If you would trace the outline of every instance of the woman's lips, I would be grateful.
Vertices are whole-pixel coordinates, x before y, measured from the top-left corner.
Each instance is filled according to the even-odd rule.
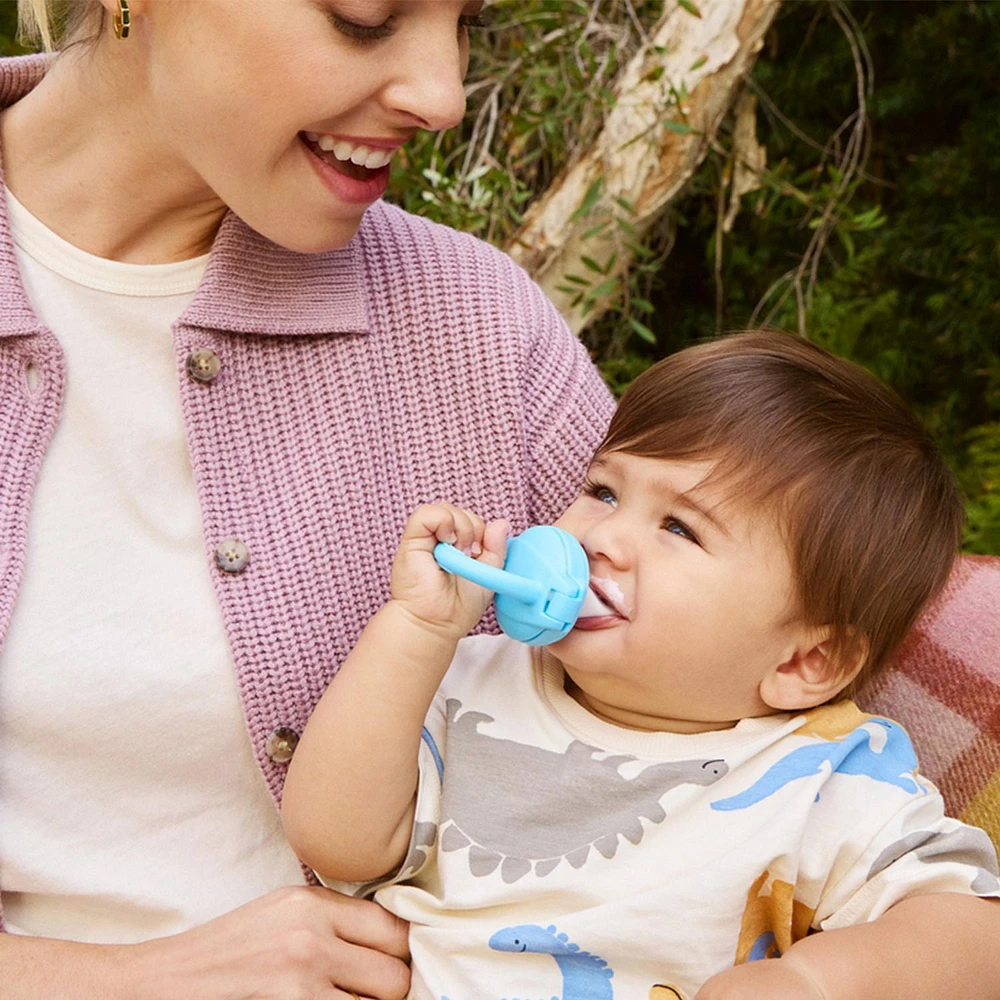
[[[315,154],[302,136],[300,141],[310,163],[326,187],[341,201],[356,204],[368,205],[378,200],[385,192],[388,185],[390,165],[371,171],[371,176],[366,179],[352,177],[328,163]]]

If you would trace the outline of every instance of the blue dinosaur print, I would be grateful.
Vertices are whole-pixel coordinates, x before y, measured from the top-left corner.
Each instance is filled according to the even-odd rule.
[[[820,742],[797,748],[774,764],[751,786],[742,793],[710,803],[713,810],[728,811],[746,808],[763,800],[794,780],[822,773],[822,765],[828,762],[832,771],[843,774],[860,775],[901,788],[917,795],[923,790],[913,777],[918,762],[909,739],[903,729],[889,720],[873,717],[840,740]],[[874,724],[886,733],[879,749],[872,745],[878,734],[871,729]]]
[[[776,940],[774,934],[770,931],[765,931],[755,940],[747,960],[749,962],[767,959],[769,957],[768,953],[770,949],[776,949]]]
[[[489,945],[491,949],[504,952],[549,954],[554,958],[562,975],[562,996],[552,1000],[613,1000],[613,992],[610,980],[614,974],[605,961],[597,956],[580,950],[579,946],[569,942],[567,934],[558,932],[553,924],[545,928],[538,925],[516,925],[499,930],[490,938]]]

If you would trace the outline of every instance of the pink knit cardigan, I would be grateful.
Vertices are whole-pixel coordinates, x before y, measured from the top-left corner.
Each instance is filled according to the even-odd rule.
[[[507,256],[478,240],[379,202],[367,211],[357,237],[342,251],[306,255],[284,250],[250,229],[232,213],[224,219],[193,302],[173,327],[177,378],[203,519],[206,571],[212,575],[238,675],[251,741],[269,787],[278,799],[286,768],[266,755],[267,737],[282,726],[298,731],[371,614],[387,599],[389,567],[407,514],[419,503],[447,499],[488,517],[508,516],[516,530],[553,519],[573,497],[613,410],[612,398],[582,346],[544,295]],[[33,486],[59,418],[65,371],[60,345],[33,313],[21,284],[3,202],[0,197],[0,642],[8,625],[26,556],[26,536]],[[45,65],[39,57],[0,60],[0,107],[10,105],[39,80]],[[242,573],[224,573],[215,566],[214,549],[226,538],[240,538],[250,549],[250,563]],[[221,360],[221,374],[208,384],[186,374],[187,357],[197,348],[211,348]],[[28,366],[38,374],[37,387],[29,387]]]

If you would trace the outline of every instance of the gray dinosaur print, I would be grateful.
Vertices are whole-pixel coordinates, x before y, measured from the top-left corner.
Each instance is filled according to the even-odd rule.
[[[922,830],[908,834],[884,849],[872,863],[867,876],[869,880],[905,855],[910,854],[921,862],[932,863],[940,861],[964,864],[976,872],[970,886],[973,892],[984,895],[1000,895],[1000,881],[995,852],[989,837],[984,831],[973,827],[959,827],[947,833]]]
[[[551,955],[555,960],[562,976],[562,996],[552,1000],[613,1000],[613,991],[611,983],[614,973],[603,959],[580,949],[578,945],[569,942],[567,934],[558,932],[553,924],[545,928],[538,925],[516,925],[499,930],[490,938],[489,947],[497,951],[516,953],[537,953]]]
[[[479,733],[478,726],[495,720],[476,710],[459,715],[461,701],[451,698],[447,702],[447,757],[441,803],[441,851],[468,849],[469,871],[475,876],[487,876],[499,867],[503,882],[514,883],[532,871],[540,878],[549,875],[564,859],[577,870],[586,863],[593,847],[607,860],[615,856],[621,836],[636,846],[645,835],[641,819],[660,824],[666,815],[659,802],[666,793],[681,784],[712,785],[729,771],[725,760],[690,760],[652,764],[632,779],[623,777],[618,768],[637,759],[630,755],[599,757],[605,751],[575,740],[561,753]]]

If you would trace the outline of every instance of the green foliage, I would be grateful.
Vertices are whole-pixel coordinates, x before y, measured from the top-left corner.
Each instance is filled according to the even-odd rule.
[[[1000,421],[973,428],[966,437],[968,462],[961,474],[962,483],[970,499],[967,508],[968,517],[967,546],[970,551],[986,553],[1000,553]]]
[[[0,56],[19,55],[30,51],[16,42],[17,24],[17,4],[11,0],[0,0]]]
[[[657,310],[644,320],[656,336],[655,348],[634,337],[623,342],[613,316],[588,335],[608,375],[635,371],[641,364],[622,357],[652,360],[722,329],[737,329],[768,316],[788,286],[779,279],[798,264],[821,222],[822,210],[835,200],[829,239],[820,259],[811,298],[802,308],[803,333],[835,353],[856,360],[896,389],[916,410],[950,459],[968,496],[967,551],[1000,553],[1000,183],[1000,4],[970,2],[961,4],[856,2],[848,4],[871,54],[875,80],[870,105],[871,149],[865,170],[845,188],[833,162],[846,140],[843,124],[857,107],[857,81],[851,50],[829,2],[785,4],[754,72],[754,88],[761,93],[757,138],[767,146],[769,167],[758,191],[745,195],[733,231],[722,239],[720,297],[714,276],[720,185],[731,146],[731,124],[724,125],[719,150],[712,152],[671,214],[676,241],[648,296]],[[793,293],[771,315],[772,324],[795,330],[801,315]]]
[[[663,8],[658,0],[512,0],[499,0],[489,7],[490,29],[474,33],[468,81],[469,109],[464,124],[444,134],[420,134],[396,156],[389,196],[403,207],[503,245],[520,226],[527,204],[550,184],[561,170],[593,140],[613,99],[609,84],[639,43],[636,24],[653,24]],[[599,188],[591,191],[591,208],[599,195]]]

